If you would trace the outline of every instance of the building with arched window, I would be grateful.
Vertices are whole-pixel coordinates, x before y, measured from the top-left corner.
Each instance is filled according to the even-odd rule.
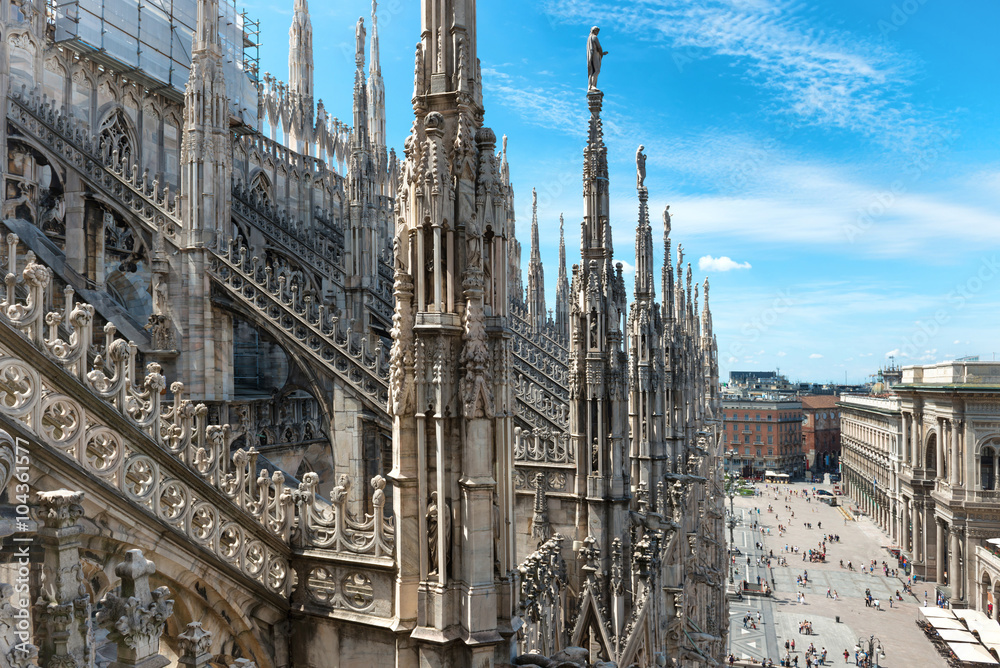
[[[1000,551],[989,540],[1000,537],[1000,493],[996,480],[1000,446],[1000,363],[963,360],[925,366],[904,367],[902,382],[894,388],[899,398],[900,430],[899,500],[893,517],[899,526],[899,544],[911,560],[918,575],[935,582],[954,607],[973,607],[997,615],[992,585],[1000,576]]]

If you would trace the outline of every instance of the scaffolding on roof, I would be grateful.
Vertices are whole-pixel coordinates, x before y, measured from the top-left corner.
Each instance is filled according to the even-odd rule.
[[[197,18],[197,0],[46,0],[47,19],[54,42],[74,50],[111,70],[124,74],[149,89],[176,101],[182,100],[191,65],[191,46]],[[237,11],[236,0],[221,0],[219,30],[225,61],[223,65],[231,113],[240,123],[255,128],[257,124],[259,52],[258,48],[259,22],[250,21],[245,11]]]

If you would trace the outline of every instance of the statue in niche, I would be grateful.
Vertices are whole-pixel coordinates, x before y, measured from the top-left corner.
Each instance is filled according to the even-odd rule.
[[[603,56],[607,55],[608,51],[602,51],[601,45],[598,38],[599,28],[595,26],[591,30],[589,35],[587,48],[588,70],[588,86],[590,90],[597,90],[597,85],[598,77],[600,73]]]
[[[451,524],[450,517],[450,510],[447,503],[438,503],[438,493],[435,491],[431,493],[426,515],[429,555],[429,575],[436,575],[439,571],[438,532],[442,530],[446,553],[449,553]],[[446,557],[445,563],[451,560]]]

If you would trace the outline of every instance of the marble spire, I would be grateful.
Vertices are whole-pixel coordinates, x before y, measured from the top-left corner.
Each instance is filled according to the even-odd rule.
[[[406,665],[468,665],[484,668],[509,664],[514,621],[512,572],[514,565],[513,389],[504,361],[511,356],[507,315],[510,201],[496,149],[496,134],[482,125],[474,0],[422,0],[422,37],[415,58],[412,132],[407,139],[396,204],[394,310],[389,379],[389,404],[393,428],[393,506],[400,531],[397,538],[396,613],[401,625],[414,628]]]
[[[567,274],[564,226],[564,217],[560,214],[559,268],[556,289],[556,329],[564,338],[568,339],[570,333],[569,326],[569,302],[570,288]]]
[[[528,275],[528,310],[532,323],[536,330],[540,329],[544,326],[546,314],[544,286],[544,272],[540,252],[538,222],[537,192],[533,188],[532,196],[531,246]]]
[[[649,220],[648,205],[648,191],[643,182],[645,175],[645,155],[641,152],[644,147],[640,146],[637,155],[637,161],[641,166],[641,175],[642,179],[638,181],[637,188],[639,200],[639,217],[636,231],[635,254],[635,277],[634,300],[651,303],[655,297],[653,270],[652,228]]]
[[[389,195],[382,186],[387,167],[387,157],[385,119],[385,93],[380,64],[379,42],[377,16],[377,0],[372,0],[370,49],[369,70],[367,85],[367,121],[368,131],[376,173],[379,177],[380,194]]]
[[[311,107],[314,95],[313,84],[313,75],[314,69],[311,19],[307,0],[295,0],[294,10],[292,22],[289,32],[289,91],[297,96]]]

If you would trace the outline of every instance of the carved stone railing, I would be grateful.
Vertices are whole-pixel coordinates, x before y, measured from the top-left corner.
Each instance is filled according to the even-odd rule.
[[[332,492],[330,504],[318,503],[316,496],[317,474],[310,472],[305,475],[301,489],[303,496],[299,500],[305,520],[300,537],[303,547],[327,548],[343,553],[393,558],[394,527],[392,521],[384,517],[385,489],[386,480],[378,475],[371,480],[374,491],[372,498],[374,513],[365,515],[362,521],[356,520],[348,511],[346,503],[350,487],[349,477],[343,476],[340,483]]]
[[[321,274],[340,286],[344,285],[344,273],[342,267],[342,244],[302,221],[292,219],[259,201],[240,183],[236,183],[233,188],[232,212],[235,217],[244,219],[248,224],[264,233],[268,238],[314,268]]]
[[[515,383],[515,393],[519,407],[518,418],[534,430],[565,433],[568,429],[568,403],[569,399],[568,378],[568,349],[564,343],[543,330],[535,330],[530,323],[527,312],[515,302],[510,302],[510,324],[514,335],[511,346]]]
[[[0,413],[20,422],[54,453],[74,461],[90,476],[116,488],[124,498],[151,513],[275,593],[289,594],[292,582],[286,558],[295,533],[297,545],[381,557],[392,553],[394,538],[390,519],[353,521],[342,504],[331,506],[316,496],[315,481],[305,481],[296,489],[285,487],[285,475],[258,467],[258,453],[252,448],[229,453],[233,435],[228,426],[207,425],[207,408],[184,398],[183,383],[172,383],[172,401],[164,406],[160,397],[167,384],[158,364],[147,364],[145,376],[135,371],[136,345],[117,338],[114,325],[105,325],[104,345],[93,349],[93,308],[74,301],[68,290],[62,310],[43,312],[52,273],[28,252],[18,273],[18,237],[7,236],[7,273],[0,317]],[[70,334],[65,340],[56,336],[59,323],[69,323]],[[362,348],[356,358],[377,364]],[[377,484],[373,497],[385,498]]]
[[[122,204],[152,231],[163,225],[167,235],[173,239],[180,230],[180,220],[177,204],[178,193],[172,193],[166,185],[162,188],[156,179],[150,180],[148,170],[141,171],[139,167],[101,145],[99,138],[91,135],[71,116],[65,114],[35,92],[29,92],[23,86],[20,92],[12,91],[7,103],[7,118],[20,132],[37,139],[49,150],[57,154],[67,166],[81,174],[89,186],[99,191],[111,201]]]
[[[251,257],[247,248],[237,248],[234,240],[230,240],[214,255],[211,270],[212,276],[232,297],[260,315],[298,348],[349,385],[380,414],[385,414],[388,397],[388,359],[380,345],[369,352],[367,336],[342,328],[337,317],[313,295],[299,293],[296,285],[288,286],[283,275],[275,279],[258,257]]]
[[[515,462],[529,464],[563,464],[570,465],[575,464],[575,453],[569,441],[569,434],[565,432],[554,432],[545,428],[530,430],[515,425],[514,450]]]
[[[564,365],[568,365],[569,355],[569,342],[557,332],[546,327],[534,332],[529,313],[518,301],[510,300],[508,307],[511,317],[511,328],[517,333],[530,336],[543,351],[553,356]]]

